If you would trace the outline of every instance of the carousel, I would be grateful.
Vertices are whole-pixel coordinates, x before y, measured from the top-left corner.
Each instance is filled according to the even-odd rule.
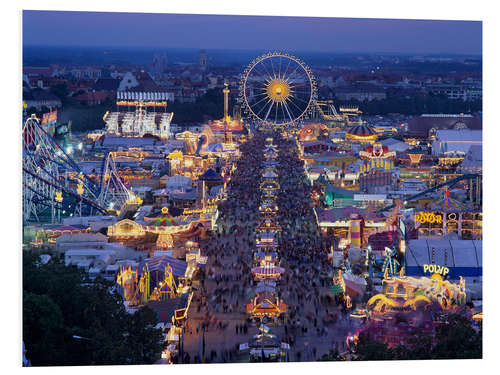
[[[185,240],[194,237],[203,235],[205,231],[202,220],[185,221],[183,216],[176,218],[172,217],[169,213],[168,207],[163,207],[159,212],[151,214],[144,218],[144,225],[129,219],[122,220],[109,227],[107,234],[109,238],[118,241],[147,240],[147,235],[157,235],[156,247],[162,249],[171,249],[174,245],[174,238],[181,240]]]

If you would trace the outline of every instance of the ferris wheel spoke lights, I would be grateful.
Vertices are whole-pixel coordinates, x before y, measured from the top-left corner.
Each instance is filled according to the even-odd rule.
[[[271,52],[254,59],[244,71],[240,84],[240,92],[239,96],[243,111],[258,123],[277,126],[295,126],[310,113],[316,99],[317,93],[316,82],[308,66],[295,56],[280,52]]]

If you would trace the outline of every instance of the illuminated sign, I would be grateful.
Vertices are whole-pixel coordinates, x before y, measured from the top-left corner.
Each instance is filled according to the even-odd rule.
[[[448,267],[436,265],[434,264],[425,264],[424,263],[423,268],[424,273],[428,272],[432,274],[438,274],[444,276],[446,276],[449,272],[450,271]]]
[[[422,224],[428,223],[432,224],[434,223],[441,224],[442,222],[442,215],[433,213],[431,212],[418,212],[415,216],[415,222],[419,222]]]
[[[203,209],[197,209],[189,210],[185,209],[183,212],[184,215],[188,214],[203,213],[210,213],[218,207],[215,205],[213,206],[208,206],[207,208]]]
[[[57,110],[46,113],[44,113],[42,117],[42,125],[44,125],[58,121],[57,120]]]
[[[152,101],[140,102],[142,101],[118,101],[115,103],[119,106],[136,106],[143,105],[141,106],[160,107],[166,107],[168,102],[164,101],[158,102]]]

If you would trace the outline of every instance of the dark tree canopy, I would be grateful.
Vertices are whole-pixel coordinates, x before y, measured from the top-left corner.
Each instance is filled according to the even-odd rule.
[[[413,360],[436,359],[478,359],[482,358],[482,325],[478,331],[473,328],[471,320],[459,314],[450,314],[447,319],[436,326],[434,338],[422,334],[414,336],[405,346],[401,345],[395,348],[391,349],[384,343],[373,340],[368,334],[362,333],[359,337],[359,341],[354,351],[357,360]]]
[[[39,265],[39,256],[26,252],[23,256],[23,338],[28,358],[34,366],[147,364],[157,362],[161,352],[161,331],[154,328],[157,323],[157,316],[149,307],[142,308],[134,314],[127,313],[124,307],[122,296],[115,290],[113,283],[101,278],[91,281],[86,273],[71,267],[67,267],[56,258],[45,265]]]

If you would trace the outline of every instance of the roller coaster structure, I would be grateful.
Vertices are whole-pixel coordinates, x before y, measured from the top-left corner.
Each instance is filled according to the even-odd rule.
[[[107,214],[110,209],[118,210],[128,201],[135,198],[128,190],[121,180],[116,168],[112,152],[104,157],[100,183],[98,184],[83,173],[76,163],[41,126],[39,120],[34,114],[25,121],[22,134],[23,151],[23,222],[38,221],[49,216],[52,222],[56,222],[56,216],[60,217],[61,213],[68,215],[80,215]]]
[[[478,174],[465,174],[460,176],[459,176],[448,181],[438,184],[414,195],[404,198],[403,206],[407,204],[407,202],[417,199],[424,196],[429,193],[437,190],[441,188],[446,186],[451,187],[455,185],[459,182],[464,180],[468,180],[473,181],[473,180],[482,178],[482,176]],[[378,210],[380,212],[392,209],[397,205],[393,204],[382,208]],[[479,191],[476,195],[480,196]]]

